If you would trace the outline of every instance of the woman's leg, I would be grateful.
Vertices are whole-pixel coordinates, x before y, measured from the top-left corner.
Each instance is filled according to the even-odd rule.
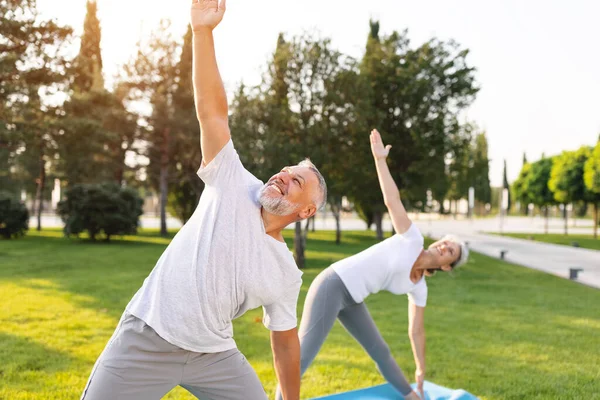
[[[380,372],[389,383],[404,396],[410,393],[412,389],[405,376],[393,357],[388,346],[378,330],[373,319],[364,303],[359,303],[347,307],[340,311],[338,318],[347,331],[359,342],[375,362]]]

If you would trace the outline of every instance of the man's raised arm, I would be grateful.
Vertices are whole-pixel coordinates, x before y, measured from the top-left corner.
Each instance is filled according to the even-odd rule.
[[[225,12],[226,0],[221,0],[220,4],[215,0],[193,0],[191,8],[191,25],[193,33],[193,83],[196,111],[201,130],[201,144],[203,165],[209,164],[231,138],[228,124],[228,105],[225,90],[219,73],[214,49],[213,30],[221,21]]]

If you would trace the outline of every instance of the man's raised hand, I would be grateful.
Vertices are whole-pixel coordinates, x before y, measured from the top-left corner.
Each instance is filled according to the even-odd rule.
[[[226,8],[226,0],[221,0],[220,4],[218,0],[192,0],[191,13],[191,27],[194,32],[198,32],[207,29],[212,30],[221,22]]]

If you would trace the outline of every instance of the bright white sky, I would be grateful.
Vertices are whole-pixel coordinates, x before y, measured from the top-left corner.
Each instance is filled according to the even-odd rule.
[[[530,161],[538,159],[542,153],[554,154],[583,145],[594,145],[600,132],[600,25],[597,21],[600,10],[600,2],[592,0],[552,1],[544,0],[507,0],[495,2],[471,0],[423,0],[419,1],[391,0],[265,0],[259,1],[229,0],[224,20],[215,32],[215,37],[219,66],[228,91],[234,89],[241,80],[249,84],[257,83],[268,58],[274,49],[278,32],[297,34],[307,30],[315,30],[332,39],[334,47],[356,58],[362,55],[369,28],[369,18],[380,19],[382,34],[407,28],[413,43],[418,45],[434,36],[444,40],[453,39],[470,50],[469,63],[477,68],[477,80],[482,89],[466,116],[487,131],[491,163],[490,178],[493,185],[501,185],[503,159],[507,159],[509,181],[515,179],[520,169],[524,150]],[[102,30],[102,49],[105,77],[109,85],[123,63],[130,59],[140,37],[156,26],[161,18],[170,18],[177,36],[183,36],[188,20],[189,0],[97,0]],[[81,34],[86,0],[38,0],[38,6],[44,17],[56,18],[59,23],[70,25]]]

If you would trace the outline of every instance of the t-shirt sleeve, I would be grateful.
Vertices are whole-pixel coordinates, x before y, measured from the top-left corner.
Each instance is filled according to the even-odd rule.
[[[421,232],[417,226],[413,221],[407,231],[400,235],[403,239],[408,240],[415,243],[418,243],[418,247],[422,246],[425,241]]]
[[[263,310],[264,314],[263,319],[263,323],[266,328],[272,331],[284,331],[292,329],[297,326],[297,304],[302,281],[300,280],[288,290],[286,292],[277,302],[263,306]]]
[[[212,160],[206,165],[202,164],[196,174],[209,186],[221,187],[228,186],[235,176],[241,176],[244,170],[244,168],[234,147],[231,138],[213,160]]]
[[[427,302],[428,290],[426,282],[423,277],[415,286],[411,291],[407,293],[410,302],[420,307],[425,307]]]
[[[403,238],[411,240],[420,240],[424,239],[420,231],[414,222],[412,222],[408,230],[402,234],[401,235]]]

